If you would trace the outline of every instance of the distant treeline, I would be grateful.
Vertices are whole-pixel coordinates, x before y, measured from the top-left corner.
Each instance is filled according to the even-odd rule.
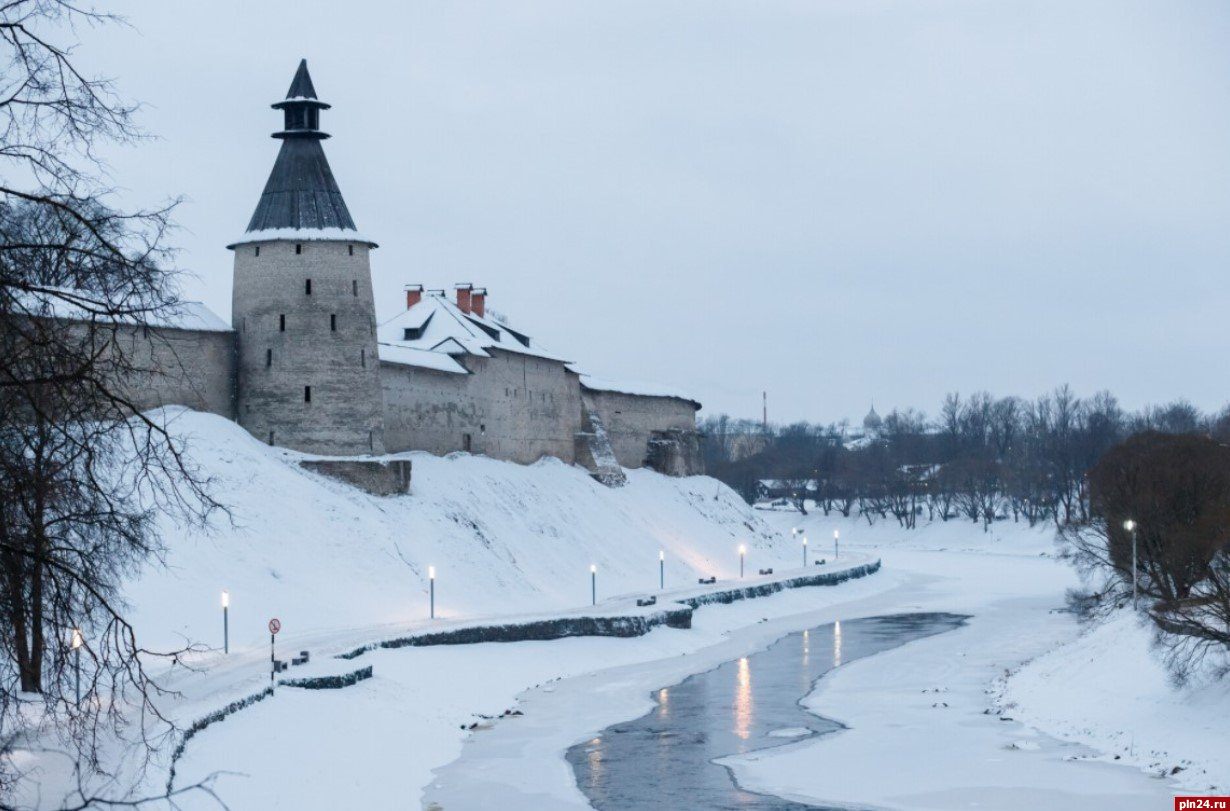
[[[935,420],[913,409],[889,412],[874,431],[844,423],[775,425],[717,415],[702,420],[702,449],[708,473],[739,491],[750,502],[765,496],[791,499],[803,510],[806,500],[825,513],[858,514],[870,521],[893,518],[904,527],[914,527],[920,516],[927,520],[1023,520],[1033,525],[1050,520],[1059,525],[1089,520],[1087,474],[1108,450],[1131,435],[1152,431],[1169,434],[1199,434],[1230,442],[1230,406],[1208,415],[1182,400],[1132,413],[1122,410],[1114,396],[1105,391],[1083,400],[1066,385],[1037,398],[947,395]]]

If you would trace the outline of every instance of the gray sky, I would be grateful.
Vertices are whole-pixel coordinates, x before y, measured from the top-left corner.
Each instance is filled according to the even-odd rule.
[[[1206,410],[1230,401],[1225,314],[1230,304],[1230,6],[1223,2],[1103,0],[810,0],[555,2],[179,2],[124,0],[116,4],[137,30],[83,30],[85,64],[115,77],[124,93],[149,105],[141,122],[161,140],[113,156],[116,179],[133,203],[182,194],[182,264],[198,276],[186,292],[229,318],[232,256],[223,247],[245,228],[275,157],[280,116],[267,105],[283,97],[299,58],[307,57],[325,112],[326,151],[359,229],[382,245],[372,259],[380,318],[397,311],[407,282],[439,287],[466,280],[490,287],[490,307],[597,376],[669,383],[699,396],[708,411],[759,417],[761,390],[768,390],[770,419],[828,421],[911,405],[934,415],[946,391],[1036,394],[1067,381],[1083,394],[1109,387],[1130,408],[1184,396]]]

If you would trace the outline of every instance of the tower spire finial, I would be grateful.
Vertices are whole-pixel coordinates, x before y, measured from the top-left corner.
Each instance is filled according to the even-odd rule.
[[[281,109],[284,113],[284,130],[271,136],[280,139],[309,139],[322,140],[331,136],[319,130],[319,111],[325,109],[329,109],[330,105],[319,100],[308,71],[306,59],[301,59],[285,99],[271,105],[275,109]]]
[[[317,97],[308,69],[305,57],[300,62],[286,96],[286,100],[295,99],[316,99]]]

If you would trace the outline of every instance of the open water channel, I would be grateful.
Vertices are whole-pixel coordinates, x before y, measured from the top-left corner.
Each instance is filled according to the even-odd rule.
[[[857,619],[792,633],[762,651],[724,664],[656,692],[656,708],[637,720],[610,726],[598,736],[567,751],[579,786],[598,811],[656,811],[666,809],[765,811],[813,811],[818,807],[740,789],[728,768],[717,762],[722,758],[792,744],[841,729],[840,724],[808,712],[800,703],[825,673],[848,662],[961,626],[964,616],[936,613],[916,613]]]

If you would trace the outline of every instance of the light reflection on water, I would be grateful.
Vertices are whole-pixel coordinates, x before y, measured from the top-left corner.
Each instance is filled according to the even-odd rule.
[[[751,675],[748,657],[742,657],[738,662],[734,712],[735,724],[735,734],[745,740],[749,737],[753,710],[752,702]]]
[[[840,621],[839,620],[834,623],[833,630],[833,667],[836,668],[842,664],[842,634]]]
[[[786,745],[840,729],[840,724],[807,712],[799,703],[823,674],[847,662],[960,626],[965,618],[946,614],[918,614],[858,619],[788,635],[765,650],[722,665],[655,692],[657,707],[638,720],[609,727],[598,736],[567,751],[580,788],[598,811],[657,811],[661,809],[744,809],[748,811],[814,811],[817,807],[744,791],[736,785],[728,769],[712,762],[726,756]],[[811,633],[832,635],[832,657],[810,657]],[[807,729],[803,737],[769,736],[774,730]]]

